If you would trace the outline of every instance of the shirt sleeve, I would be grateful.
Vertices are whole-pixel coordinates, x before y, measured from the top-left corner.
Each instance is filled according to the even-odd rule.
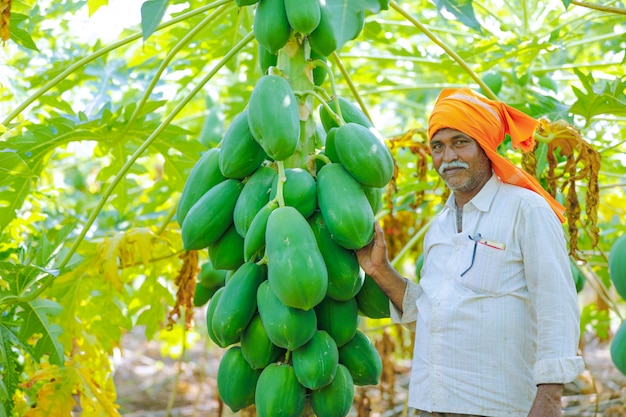
[[[415,330],[415,324],[418,312],[416,304],[417,299],[423,294],[422,288],[417,284],[407,279],[407,286],[404,294],[401,313],[390,300],[390,315],[392,322],[404,325],[405,327],[414,332]]]
[[[580,332],[580,314],[577,295],[570,267],[563,229],[558,219],[548,207],[532,207],[524,212],[522,244],[525,274],[536,317],[537,328],[536,341],[537,348],[533,376],[536,384],[553,383],[566,383],[575,379],[584,369],[584,360],[577,355]]]

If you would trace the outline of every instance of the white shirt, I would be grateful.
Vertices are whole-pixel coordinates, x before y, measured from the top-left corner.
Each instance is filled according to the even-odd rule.
[[[577,356],[579,336],[579,309],[561,223],[543,198],[532,191],[501,182],[495,174],[475,197],[463,206],[463,232],[457,233],[455,204],[453,194],[434,221],[424,240],[425,260],[419,285],[409,281],[403,302],[403,316],[392,305],[392,320],[415,327],[415,345],[409,392],[409,405],[422,411],[458,413],[502,417],[526,417],[534,400],[537,383],[565,383],[573,380],[584,368],[583,359]],[[497,249],[471,240],[468,236],[477,237],[478,232],[485,239],[505,248]],[[460,275],[470,266],[475,245],[476,249],[473,266],[462,276]]]

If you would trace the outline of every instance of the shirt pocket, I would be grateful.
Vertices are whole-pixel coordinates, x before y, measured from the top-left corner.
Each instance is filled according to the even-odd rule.
[[[459,274],[456,281],[462,286],[476,292],[495,296],[505,294],[507,291],[505,284],[506,280],[504,276],[506,257],[506,249],[500,249],[491,247],[478,243],[476,249],[472,266],[468,270],[469,265],[462,265],[461,273],[468,269],[462,276]],[[473,252],[474,248],[474,242],[472,242],[470,250],[470,256]]]

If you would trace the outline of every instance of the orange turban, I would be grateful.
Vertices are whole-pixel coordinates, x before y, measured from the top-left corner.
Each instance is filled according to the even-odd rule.
[[[540,185],[536,179],[497,152],[497,148],[504,141],[506,133],[511,137],[513,148],[520,148],[525,151],[532,151],[535,143],[533,134],[539,122],[522,112],[503,103],[490,100],[467,88],[449,88],[442,90],[436,102],[429,120],[428,133],[430,140],[436,132],[444,128],[451,128],[464,133],[477,141],[492,163],[492,168],[502,181],[529,189],[538,193],[547,201],[557,215],[561,222],[565,222],[564,214],[565,208],[559,203]]]

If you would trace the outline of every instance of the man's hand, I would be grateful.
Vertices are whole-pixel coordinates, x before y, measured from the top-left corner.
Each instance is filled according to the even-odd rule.
[[[540,384],[538,387],[535,399],[532,407],[529,413],[528,417],[562,417],[561,399],[563,388],[563,384]]]

